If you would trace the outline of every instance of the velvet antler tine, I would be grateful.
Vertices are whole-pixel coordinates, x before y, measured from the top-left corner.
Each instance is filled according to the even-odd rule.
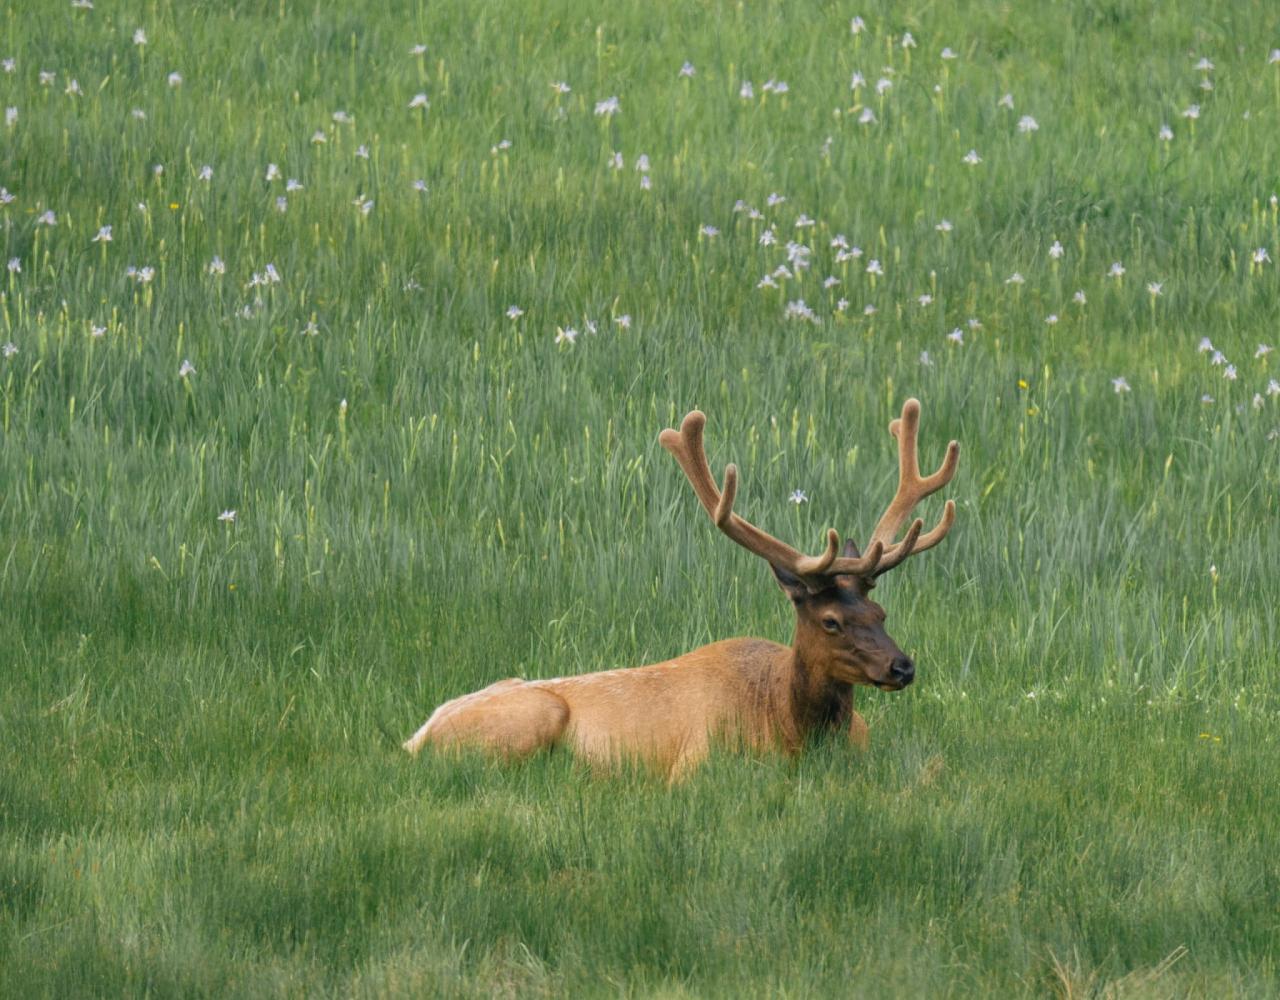
[[[828,529],[826,550],[819,556],[807,556],[800,559],[797,564],[797,570],[800,575],[821,577],[831,575],[831,567],[836,559],[840,543],[838,532],[834,529]]]
[[[895,545],[894,538],[919,502],[949,483],[958,469],[959,445],[954,440],[949,443],[942,462],[936,472],[927,477],[920,476],[918,458],[918,438],[920,407],[918,400],[911,398],[904,403],[901,416],[890,422],[889,431],[899,444],[899,483],[894,496],[872,533],[872,539],[884,542],[887,554],[876,572],[883,573],[904,561],[909,555],[923,551],[937,544],[946,534],[954,519],[954,503],[949,500],[938,526],[922,536],[918,534],[919,519],[912,527],[915,533],[911,546],[906,546],[907,538]]]
[[[723,529],[732,514],[733,503],[736,495],[737,481],[737,466],[731,463],[726,466],[723,487],[720,499],[713,515],[714,524]]]
[[[944,507],[944,512],[937,525],[919,539],[914,549],[915,553],[923,552],[939,543],[948,533],[955,519],[955,501],[948,499]]]
[[[957,441],[952,440],[949,443],[942,463],[936,472],[922,480],[922,485],[930,494],[950,482],[958,467],[958,463],[960,447]]]
[[[899,565],[908,557],[918,550],[918,542],[923,525],[923,521],[917,517],[913,522],[903,540],[895,545],[876,568],[873,575],[878,576]]]

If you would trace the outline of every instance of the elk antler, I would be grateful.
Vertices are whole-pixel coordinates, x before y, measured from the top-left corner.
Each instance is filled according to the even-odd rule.
[[[661,432],[659,441],[675,458],[689,480],[700,502],[719,529],[744,548],[765,559],[772,565],[798,577],[811,592],[817,592],[830,585],[831,577],[843,574],[865,577],[872,575],[881,559],[884,548],[884,542],[872,541],[866,554],[859,557],[837,557],[840,540],[835,529],[828,529],[826,550],[819,556],[807,556],[756,527],[732,511],[737,485],[737,470],[734,464],[726,465],[723,491],[717,488],[706,458],[703,443],[705,416],[701,411],[693,410],[684,418],[679,432],[669,428]],[[915,541],[910,531],[903,544]]]
[[[929,477],[921,477],[918,464],[917,445],[920,405],[917,399],[909,398],[904,404],[901,417],[890,422],[889,431],[899,442],[899,482],[895,496],[877,524],[871,536],[871,545],[879,544],[884,547],[884,554],[875,571],[876,576],[896,566],[912,554],[922,552],[934,546],[945,537],[955,519],[955,502],[947,499],[941,519],[935,527],[923,535],[919,535],[924,523],[917,517],[902,541],[894,545],[894,538],[917,504],[950,482],[958,466],[959,446],[953,439],[948,445],[945,457],[939,469]]]
[[[834,529],[828,529],[826,549],[820,556],[806,556],[732,512],[737,486],[736,465],[726,465],[723,490],[717,488],[706,458],[703,443],[705,415],[696,409],[686,415],[678,432],[667,428],[660,435],[659,442],[676,458],[705,510],[719,529],[744,548],[799,578],[812,593],[830,586],[832,576],[847,575],[864,578],[875,577],[901,563],[914,552],[921,552],[939,543],[954,522],[954,502],[948,499],[940,524],[921,537],[923,522],[916,518],[901,541],[893,542],[899,529],[919,501],[949,483],[958,465],[959,444],[952,440],[941,468],[931,476],[920,477],[916,452],[920,402],[909,398],[903,406],[902,417],[890,423],[890,432],[899,442],[900,475],[897,493],[877,525],[864,555],[837,557],[841,538]]]

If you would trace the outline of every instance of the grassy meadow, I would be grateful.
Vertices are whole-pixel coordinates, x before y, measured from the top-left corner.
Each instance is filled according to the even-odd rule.
[[[572,0],[340,3],[16,0],[0,17],[0,588],[0,996],[1270,997],[1280,990],[1280,356],[1280,65],[1280,7],[1140,0],[594,5]],[[789,640],[792,614],[766,567],[714,531],[656,434],[702,407],[711,465],[740,464],[739,511],[810,552],[828,526],[864,539],[894,489],[896,451],[885,427],[909,394],[922,399],[922,465],[961,441],[957,523],[944,544],[888,575],[876,595],[919,677],[904,693],[860,692],[871,752],[820,739],[797,759],[723,754],[673,788],[641,772],[602,779],[563,753],[515,766],[405,755],[398,746],[442,700],[508,676],[544,677],[651,662],[733,634]]]

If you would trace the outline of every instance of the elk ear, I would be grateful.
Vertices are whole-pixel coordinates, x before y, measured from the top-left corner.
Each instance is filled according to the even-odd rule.
[[[809,589],[799,577],[784,569],[770,563],[770,567],[778,583],[793,602],[798,605],[809,595]]]
[[[842,575],[837,578],[840,585],[847,590],[852,590],[864,595],[874,586],[874,579],[861,579],[846,575]],[[842,556],[848,558],[859,558],[861,554],[857,544],[852,538],[847,538],[843,546]]]

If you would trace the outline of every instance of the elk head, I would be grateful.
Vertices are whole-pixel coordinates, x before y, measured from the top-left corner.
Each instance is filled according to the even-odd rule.
[[[838,532],[829,528],[825,550],[817,556],[805,555],[753,525],[732,511],[737,487],[737,467],[730,463],[725,469],[723,489],[716,487],[703,448],[704,413],[696,410],[686,415],[679,431],[665,429],[659,442],[676,458],[700,501],[718,528],[741,546],[767,560],[780,584],[790,597],[797,612],[796,654],[812,669],[837,682],[873,685],[885,690],[899,690],[914,680],[914,665],[884,630],[885,611],[868,596],[878,577],[913,555],[940,543],[954,522],[955,502],[947,499],[939,524],[922,534],[923,520],[915,518],[900,541],[894,540],[918,503],[950,482],[958,466],[959,444],[951,440],[941,467],[930,476],[921,477],[916,456],[920,403],[914,398],[905,401],[901,417],[890,422],[889,431],[898,440],[899,480],[897,491],[872,533],[864,554],[849,540],[842,548]]]

